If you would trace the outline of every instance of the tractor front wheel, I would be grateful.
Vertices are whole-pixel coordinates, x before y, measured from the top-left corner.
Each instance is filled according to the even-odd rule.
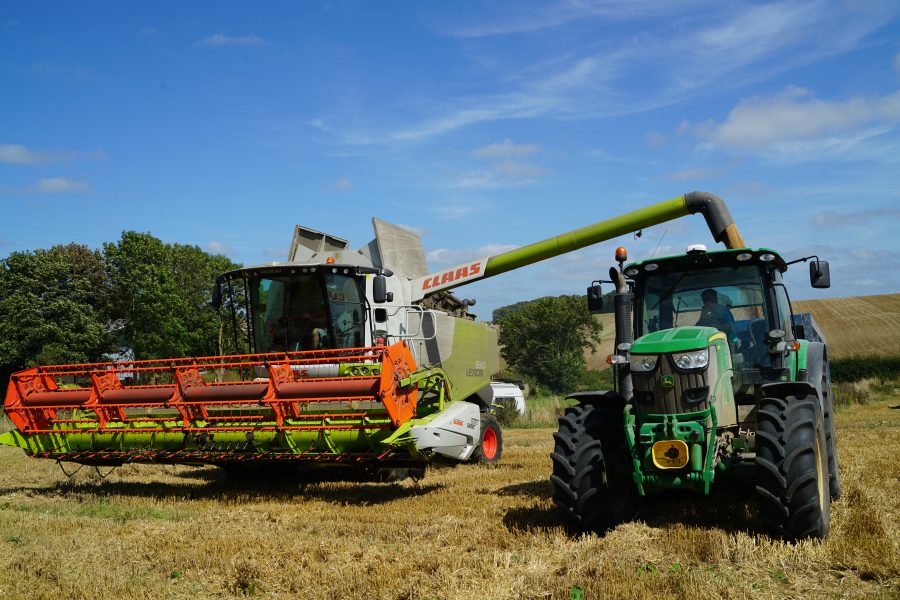
[[[808,396],[799,398],[789,396],[785,398],[766,398],[761,401],[757,412],[758,426],[756,438],[757,495],[759,499],[761,517],[773,531],[788,540],[796,540],[812,538],[823,539],[827,536],[830,525],[830,498],[827,441],[823,414],[817,398]]]
[[[559,418],[559,430],[554,434],[555,446],[551,455],[553,470],[550,480],[554,490],[553,498],[568,529],[573,532],[593,531],[601,533],[634,517],[638,506],[637,490],[632,480],[623,473],[615,473],[612,462],[614,454],[623,452],[625,446],[620,415],[592,405],[578,405],[567,409],[564,416]]]
[[[470,460],[480,464],[495,464],[501,459],[503,447],[502,431],[499,422],[492,414],[483,412],[481,415],[481,438],[478,446],[474,451]]]

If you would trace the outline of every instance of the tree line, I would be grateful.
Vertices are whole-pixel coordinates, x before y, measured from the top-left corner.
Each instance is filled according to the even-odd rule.
[[[148,233],[125,231],[116,243],[104,243],[101,250],[74,243],[30,251],[14,252],[0,262],[0,374],[4,380],[14,371],[37,365],[92,362],[117,358],[152,359],[168,357],[212,355],[236,350],[229,320],[220,318],[218,311],[209,305],[214,278],[219,274],[240,266],[224,256],[209,254],[197,246],[165,243]]]

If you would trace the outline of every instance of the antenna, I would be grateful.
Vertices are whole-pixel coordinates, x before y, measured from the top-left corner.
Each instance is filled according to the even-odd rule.
[[[667,234],[668,228],[666,228],[663,233],[655,248],[654,249],[649,258],[653,258],[661,243]]]

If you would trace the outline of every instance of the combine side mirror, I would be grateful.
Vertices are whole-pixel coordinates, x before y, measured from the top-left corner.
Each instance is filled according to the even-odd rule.
[[[588,310],[593,314],[600,313],[603,308],[603,296],[601,286],[598,282],[587,289],[587,296]]]
[[[810,282],[812,287],[817,288],[829,288],[830,286],[829,262],[817,260],[810,263]]]
[[[387,292],[387,285],[386,278],[383,274],[379,274],[374,277],[373,284],[373,301],[378,304],[393,301],[393,293]]]
[[[221,307],[222,297],[222,292],[221,283],[216,282],[213,289],[210,304],[213,308],[218,309]]]

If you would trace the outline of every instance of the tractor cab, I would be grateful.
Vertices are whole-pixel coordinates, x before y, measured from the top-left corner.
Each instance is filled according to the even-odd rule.
[[[365,268],[330,264],[319,266],[284,265],[240,269],[223,274],[216,283],[220,300],[224,296],[234,319],[243,323],[235,327],[235,331],[245,331],[250,350],[254,353],[285,352],[363,347],[367,344],[366,325],[365,274],[358,271]]]
[[[694,249],[688,254],[628,265],[624,273],[635,281],[635,338],[662,330],[688,326],[712,327],[725,334],[736,374],[746,369],[756,372],[782,366],[776,357],[769,353],[773,339],[769,332],[782,332],[777,341],[792,340],[791,309],[780,274],[787,268],[783,259],[774,252],[764,249],[755,251],[746,249],[710,252]]]

